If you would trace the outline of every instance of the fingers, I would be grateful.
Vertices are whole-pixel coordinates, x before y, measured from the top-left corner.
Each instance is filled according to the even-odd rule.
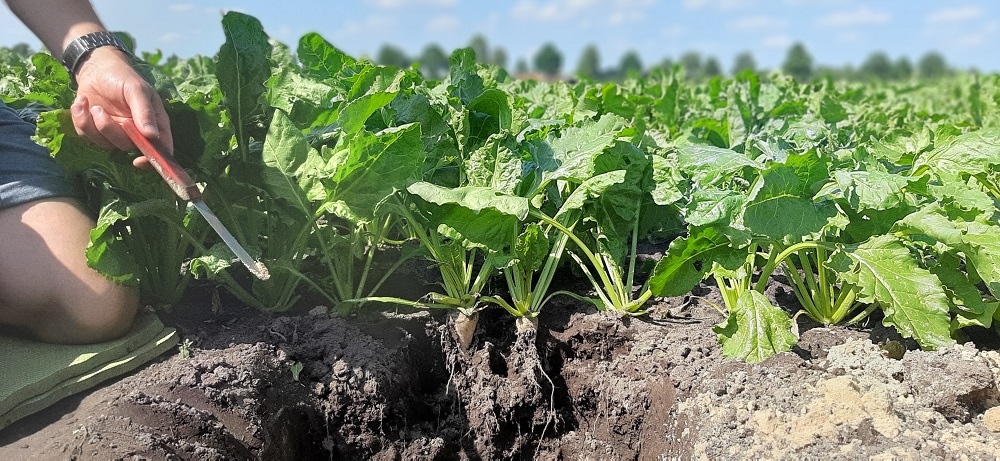
[[[159,139],[169,152],[173,151],[173,142],[168,118],[162,101],[156,93],[154,89],[146,84],[129,87],[124,94],[131,113],[131,116],[142,133],[149,139]]]
[[[135,146],[122,129],[120,123],[127,119],[133,119],[143,135],[150,139],[157,140],[161,142],[167,153],[171,153],[173,149],[173,141],[168,117],[162,101],[152,88],[144,84],[131,84],[124,89],[121,103],[102,98],[98,99],[113,106],[115,113],[110,113],[105,106],[94,103],[84,94],[79,94],[71,107],[71,115],[78,134],[89,139],[98,146],[105,149],[134,150]]]
[[[145,156],[142,155],[135,157],[132,161],[133,166],[139,169],[150,171],[154,170],[153,166],[150,163],[148,159]]]
[[[91,105],[86,97],[78,96],[71,108],[71,115],[78,134],[89,139],[95,144],[104,149],[115,149],[128,150],[134,147],[127,136],[102,106]]]

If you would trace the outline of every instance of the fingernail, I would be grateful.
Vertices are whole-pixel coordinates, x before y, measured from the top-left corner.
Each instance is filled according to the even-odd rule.
[[[159,137],[160,133],[158,129],[155,125],[146,125],[145,128],[147,132],[148,133],[153,137]]]
[[[78,104],[73,104],[75,105],[71,106],[71,111],[73,115],[77,115],[78,116],[83,114],[85,110],[83,106]]]

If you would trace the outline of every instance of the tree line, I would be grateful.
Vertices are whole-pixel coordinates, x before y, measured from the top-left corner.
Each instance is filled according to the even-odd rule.
[[[684,52],[676,61],[668,58],[648,66],[636,51],[627,51],[614,65],[608,66],[603,63],[598,47],[592,44],[585,46],[575,68],[566,70],[563,54],[552,42],[543,44],[529,60],[518,58],[512,69],[508,67],[508,53],[503,47],[491,47],[484,36],[475,34],[467,45],[475,51],[478,62],[508,68],[518,75],[539,74],[549,78],[563,78],[567,76],[599,81],[610,80],[621,80],[630,76],[641,75],[660,69],[668,69],[678,65],[683,69],[687,78],[695,80],[727,75],[721,62],[714,56],[704,56],[696,51]],[[893,59],[883,51],[874,51],[858,67],[818,65],[803,43],[791,44],[779,69],[803,82],[818,77],[853,80],[902,80],[916,77],[927,79],[937,78],[953,72],[942,54],[932,51],[921,56],[915,63],[905,56]],[[415,64],[418,70],[429,78],[440,79],[447,75],[449,54],[439,44],[428,44],[416,57],[410,57],[399,47],[389,44],[383,44],[373,59],[379,64],[407,67]],[[762,72],[749,50],[736,55],[729,69],[728,76],[747,71]]]
[[[563,78],[568,71],[572,77],[598,81],[621,80],[630,76],[641,75],[660,69],[669,69],[676,65],[681,67],[690,80],[706,79],[726,75],[722,65],[715,56],[704,56],[695,50],[682,53],[676,62],[669,57],[647,67],[636,50],[624,53],[616,65],[604,66],[597,45],[590,44],[583,49],[576,67],[570,71],[565,70],[563,54],[551,41],[540,47],[529,62],[522,58],[515,61],[513,71],[515,75],[539,74],[549,78]],[[846,66],[829,66],[816,63],[813,57],[802,43],[794,43],[789,48],[779,69],[801,81],[806,81],[819,77],[847,80],[903,80],[915,77],[929,79],[941,77],[953,72],[942,54],[932,51],[921,56],[915,63],[905,56],[893,59],[883,51],[874,51],[858,67]],[[400,47],[383,43],[374,58],[375,63],[406,68],[413,65],[428,78],[440,79],[448,74],[450,53],[437,44],[433,43],[426,46],[418,56],[410,57]],[[480,63],[508,68],[508,52],[502,47],[490,47],[484,35],[473,35],[467,46],[473,49]],[[747,71],[761,71],[749,50],[736,55],[727,75],[734,75]],[[35,51],[27,44],[19,43],[8,49],[17,54],[27,57]]]

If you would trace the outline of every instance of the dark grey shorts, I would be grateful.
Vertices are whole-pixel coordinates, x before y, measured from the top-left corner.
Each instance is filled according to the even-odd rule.
[[[35,131],[35,126],[19,117],[18,113],[0,101],[0,209],[9,207],[44,198],[74,196],[75,192],[64,171],[51,157],[46,149],[32,141],[31,137]]]

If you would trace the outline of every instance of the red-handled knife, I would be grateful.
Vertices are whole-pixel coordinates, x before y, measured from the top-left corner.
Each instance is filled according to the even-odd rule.
[[[266,280],[270,277],[267,268],[259,261],[254,260],[239,243],[209,208],[201,198],[202,194],[193,180],[171,155],[165,155],[162,150],[142,134],[130,118],[120,124],[128,136],[177,196],[186,201],[190,201],[203,216],[226,244],[253,275],[262,280]]]

